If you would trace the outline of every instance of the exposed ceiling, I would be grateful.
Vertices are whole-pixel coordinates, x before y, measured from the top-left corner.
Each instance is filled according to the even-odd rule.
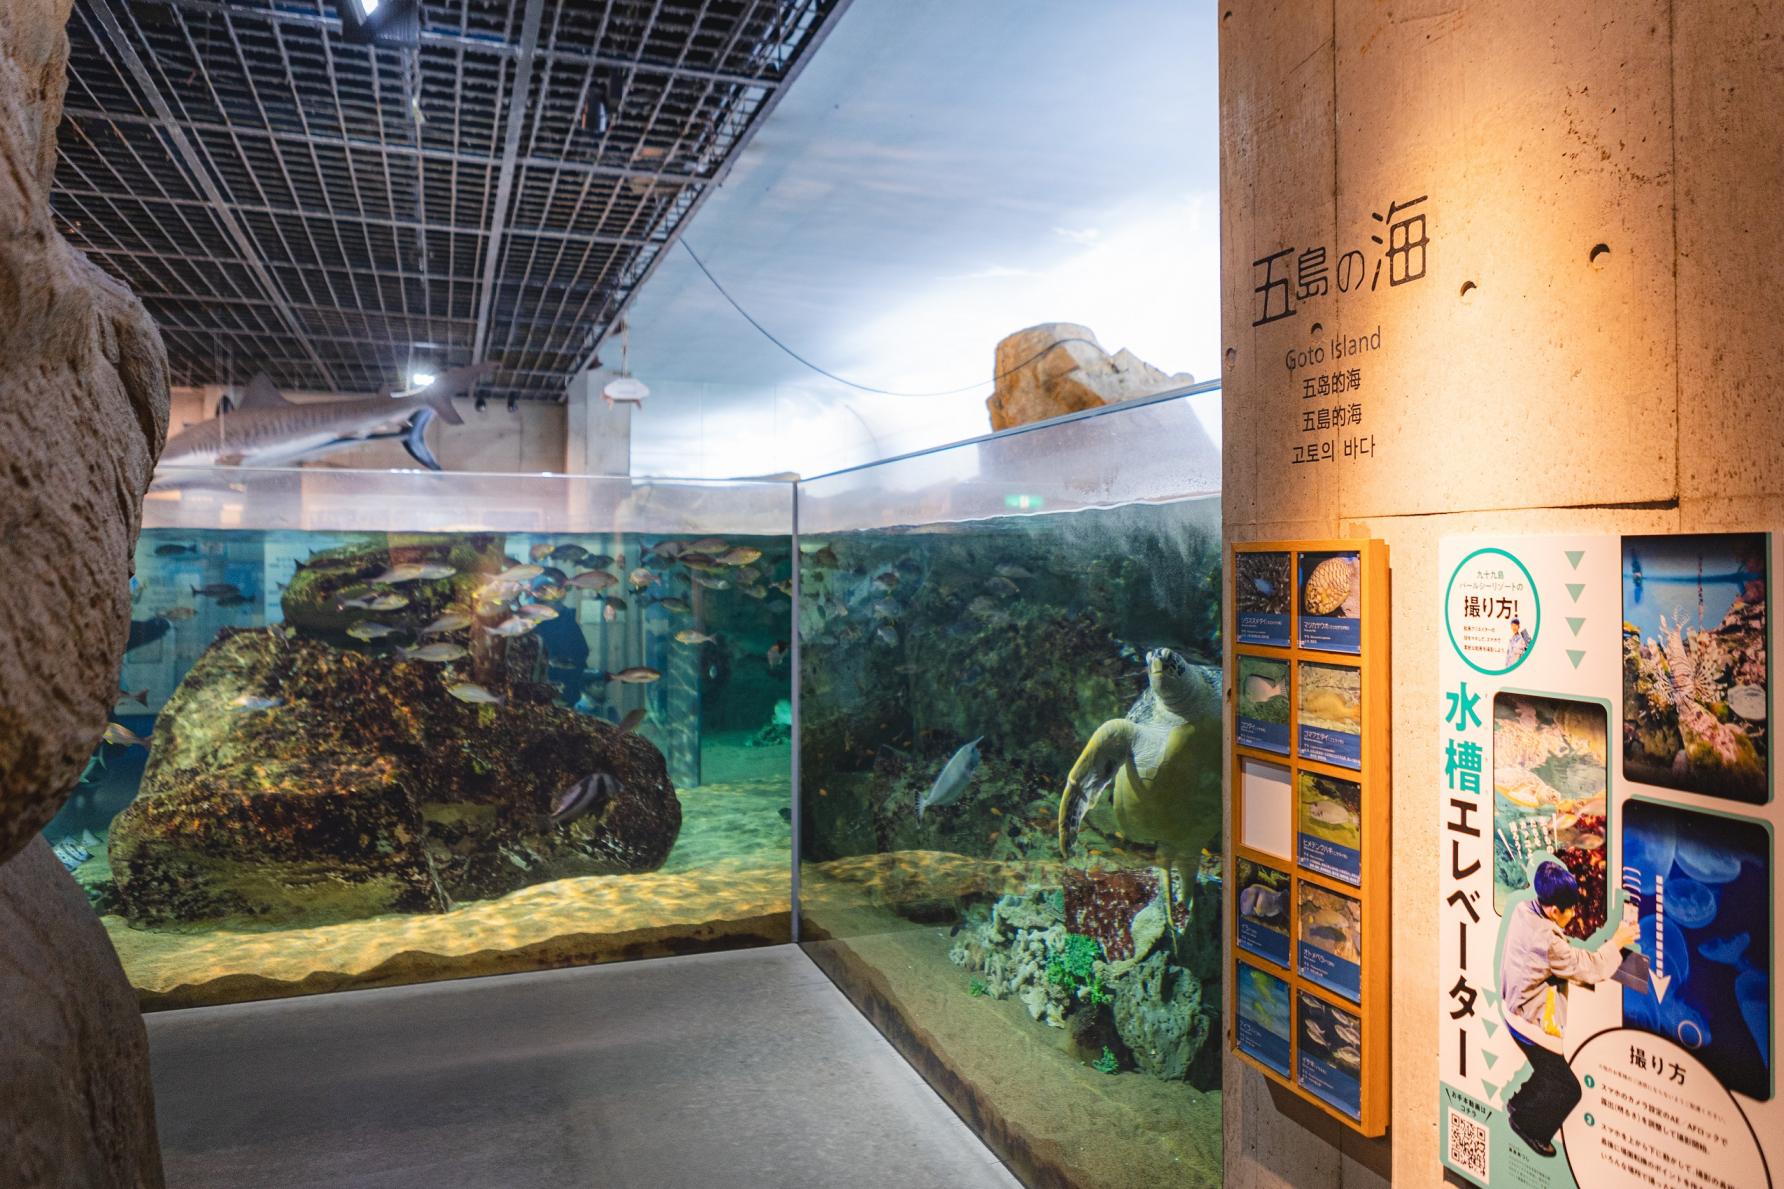
[[[490,359],[499,366],[487,390],[496,396],[557,399],[789,85],[848,0],[428,0],[418,49],[350,45],[328,0],[78,0],[70,23],[71,61],[54,206],[69,240],[135,289],[161,326],[176,384],[226,383],[265,369],[285,388],[364,392],[405,385],[410,372]]]

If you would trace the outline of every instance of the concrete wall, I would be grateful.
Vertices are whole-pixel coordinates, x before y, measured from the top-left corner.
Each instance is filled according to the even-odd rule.
[[[539,401],[523,401],[513,414],[500,402],[492,402],[484,412],[477,412],[472,399],[457,399],[455,405],[466,424],[452,427],[436,419],[427,432],[428,440],[443,467],[449,471],[516,473],[566,472],[567,411],[565,406]],[[367,469],[412,468],[418,466],[397,440],[338,450],[304,465]],[[195,422],[213,416],[222,387],[174,388],[169,437]],[[342,399],[336,394],[285,393],[293,401]]]
[[[1773,286],[1784,273],[1776,210],[1784,179],[1776,81],[1784,71],[1784,3],[1587,0],[1580,3],[1335,0],[1334,4],[1221,5],[1225,529],[1232,540],[1376,535],[1389,541],[1393,571],[1393,1120],[1386,1140],[1362,1141],[1228,1059],[1225,1121],[1229,1186],[1437,1185],[1437,850],[1437,540],[1464,532],[1677,531],[1777,527],[1784,503],[1784,374]],[[1425,276],[1394,286],[1387,264],[1371,289],[1390,203],[1426,199],[1392,218],[1426,214]],[[1328,293],[1293,299],[1296,258],[1312,245],[1326,248]],[[1261,286],[1285,276],[1296,314],[1254,325],[1266,311]],[[1332,338],[1374,335],[1380,347],[1334,363]],[[1343,397],[1303,397],[1304,378],[1343,373]],[[1304,413],[1344,408],[1340,427],[1304,433]],[[1287,352],[1327,343],[1324,363],[1289,371]],[[1361,249],[1365,267],[1339,292],[1338,256]],[[1294,448],[1330,442],[1333,460],[1294,464]],[[1373,454],[1345,457],[1345,439],[1372,438]],[[1253,263],[1287,247],[1273,274]]]

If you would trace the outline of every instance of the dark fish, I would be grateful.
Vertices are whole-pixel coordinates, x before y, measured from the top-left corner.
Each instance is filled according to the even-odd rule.
[[[668,597],[653,600],[654,604],[660,606],[669,611],[682,614],[689,613],[691,609],[690,605],[685,599],[678,597]]]
[[[638,707],[627,713],[617,725],[622,734],[630,732],[639,727],[648,718],[648,710],[644,707]]]
[[[247,605],[254,601],[253,596],[240,593],[221,596],[216,600],[219,607],[232,608]]]
[[[158,615],[145,620],[132,620],[129,627],[127,650],[133,650],[158,640],[171,629],[171,623],[167,618]]]
[[[620,781],[610,773],[597,771],[585,776],[554,797],[550,806],[550,819],[553,824],[562,826],[605,808],[621,790]]]
[[[154,552],[156,556],[165,557],[195,554],[199,551],[195,544],[177,544],[171,543],[157,546]]]
[[[790,823],[791,819],[791,812],[790,807],[782,806],[777,811],[782,820]]]
[[[827,545],[811,556],[811,560],[818,566],[828,568],[837,568],[840,564],[838,556],[830,546]]]
[[[226,583],[215,583],[191,588],[191,595],[215,598],[241,594],[240,590],[234,584]]]
[[[551,560],[575,564],[581,563],[591,556],[588,550],[576,544],[564,544],[554,548],[547,555]]]
[[[135,701],[146,708],[148,691],[147,687],[136,691],[130,691],[120,686],[118,701]]]

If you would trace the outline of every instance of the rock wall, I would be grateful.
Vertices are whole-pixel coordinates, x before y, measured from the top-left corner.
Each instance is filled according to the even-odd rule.
[[[1389,1136],[1363,1141],[1228,1057],[1225,1073],[1226,1184],[1237,1187],[1439,1186],[1437,904],[1440,770],[1437,761],[1438,540],[1473,532],[1684,532],[1775,526],[1784,510],[1784,414],[1770,285],[1784,270],[1784,243],[1773,233],[1784,158],[1773,95],[1784,61],[1776,1],[1394,4],[1341,0],[1332,6],[1220,6],[1225,533],[1231,541],[1346,536],[1385,538],[1393,567],[1392,1098]]]
[[[165,353],[158,332],[135,297],[66,244],[53,225],[48,203],[66,66],[68,0],[11,0],[0,8],[0,444],[0,534],[12,566],[6,599],[0,599],[0,860],[15,853],[58,811],[107,723],[127,631],[131,561],[143,495],[165,434],[169,401]]]
[[[1103,349],[1088,326],[1066,323],[1047,323],[1017,331],[998,342],[995,355],[996,388],[986,402],[994,431],[1164,392],[1194,383],[1189,374],[1167,375],[1124,348],[1112,355]]]
[[[0,1022],[0,1184],[39,1186],[160,1186],[161,1182],[145,1033],[132,990],[88,900],[36,835],[62,805],[107,722],[128,628],[128,584],[142,498],[167,429],[168,396],[165,354],[157,331],[134,296],[70,248],[53,226],[48,203],[66,75],[68,0],[9,0],[0,6],[0,533],[9,561],[7,595],[0,603]]]

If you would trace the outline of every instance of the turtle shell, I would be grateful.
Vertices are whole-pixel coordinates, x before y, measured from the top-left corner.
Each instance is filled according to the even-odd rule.
[[[1338,557],[1325,560],[1315,567],[1307,579],[1304,595],[1305,612],[1315,615],[1328,615],[1339,609],[1351,593],[1355,572],[1353,559]]]

